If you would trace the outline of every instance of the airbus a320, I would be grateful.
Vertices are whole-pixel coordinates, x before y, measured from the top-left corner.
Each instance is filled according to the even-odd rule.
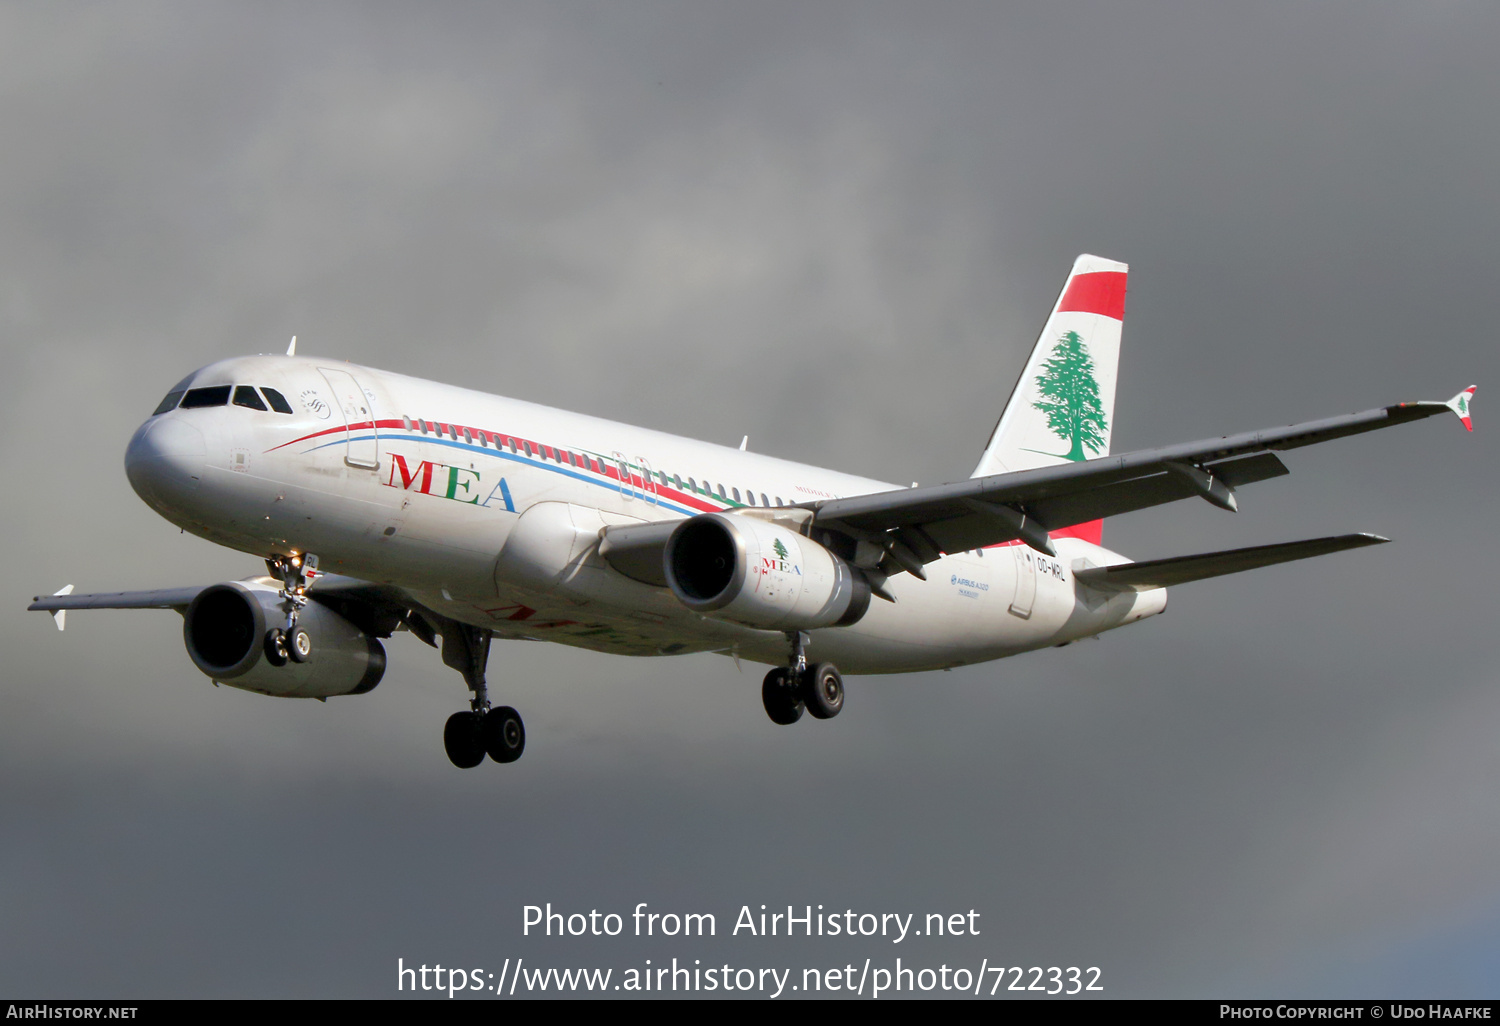
[[[209,680],[267,695],[317,699],[370,692],[387,666],[382,640],[403,629],[440,650],[443,663],[462,674],[471,698],[444,726],[445,753],[459,768],[518,759],[527,741],[519,713],[490,703],[485,671],[493,638],[552,641],[619,655],[662,656],[711,651],[770,666],[760,691],[765,711],[777,725],[838,716],[846,700],[843,675],[915,672],[974,664],[1086,638],[1163,612],[1168,586],[1386,541],[1360,533],[1136,563],[1102,546],[1101,522],[1110,516],[1192,497],[1235,511],[1239,488],[1288,473],[1278,452],[1452,411],[1470,431],[1471,386],[1447,402],[1412,402],[1291,426],[1115,455],[1110,447],[1127,275],[1125,263],[1079,256],[969,480],[909,488],[525,402],[296,352],[228,359],[197,370],[172,387],[128,443],[124,467],[133,490],[160,515],[188,532],[266,560],[267,574],[235,581],[118,594],[72,594],[72,585],[31,603],[64,626],[66,611],[89,608],[169,608],[183,615],[187,655]]]

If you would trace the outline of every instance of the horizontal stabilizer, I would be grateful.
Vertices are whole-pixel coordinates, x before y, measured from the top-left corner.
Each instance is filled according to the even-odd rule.
[[[1145,591],[1239,572],[1265,566],[1323,555],[1339,551],[1387,542],[1386,538],[1366,533],[1352,534],[1245,548],[1212,553],[1101,567],[1092,567],[1075,571],[1075,577],[1087,586],[1104,591]]]

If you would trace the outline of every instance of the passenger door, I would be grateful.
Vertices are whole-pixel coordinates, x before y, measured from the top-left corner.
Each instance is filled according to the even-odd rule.
[[[341,369],[319,368],[332,390],[336,404],[342,412],[346,428],[346,463],[351,466],[374,470],[379,467],[377,418],[372,401],[351,372]]]

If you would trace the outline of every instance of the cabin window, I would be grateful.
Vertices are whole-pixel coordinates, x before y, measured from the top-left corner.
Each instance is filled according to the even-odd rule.
[[[698,489],[695,479],[689,476],[688,481],[688,489],[691,491],[696,493]]]
[[[509,451],[513,454],[517,453],[517,447],[516,440],[513,436],[507,439]]]
[[[782,498],[779,495],[775,497],[775,504],[778,508],[784,505]]]
[[[733,498],[736,503],[741,501],[739,489],[735,488],[731,488]],[[721,493],[722,491],[722,484],[721,486]]]
[[[457,441],[458,437],[456,426],[450,423],[448,427],[448,432],[451,440]]]
[[[527,457],[533,457],[533,451],[530,441],[523,441],[522,446]]]
[[[182,409],[214,407],[228,405],[232,386],[228,385],[189,389],[181,402]]]
[[[720,482],[717,487],[719,497],[725,501],[728,501],[728,497],[725,490],[725,486]]]
[[[403,414],[403,421],[404,429],[408,431],[413,430],[413,423],[407,415]]]
[[[176,408],[185,393],[182,389],[168,393],[151,415],[154,416],[162,414]]]
[[[464,441],[469,444],[473,444],[473,437],[469,428],[463,428]]]
[[[760,493],[761,506],[767,506],[771,505],[767,498],[766,493]]]
[[[680,476],[673,474],[673,482],[675,486],[679,491],[683,489],[683,484]]]

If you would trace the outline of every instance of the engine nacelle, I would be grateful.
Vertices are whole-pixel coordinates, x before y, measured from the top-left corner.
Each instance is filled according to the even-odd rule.
[[[284,666],[274,666],[265,658],[264,641],[269,628],[285,623],[278,585],[252,580],[213,585],[199,593],[185,612],[184,635],[187,651],[196,666],[214,681],[271,696],[317,698],[369,692],[380,682],[387,662],[383,646],[336,613],[312,600],[299,613],[298,627],[307,631],[313,642],[311,659],[304,663],[288,660]]]
[[[672,533],[663,558],[669,585],[682,604],[702,614],[763,629],[798,630],[853,624],[866,613],[872,596],[868,583],[859,572],[821,545],[787,528],[753,517],[709,513],[689,518]]]

